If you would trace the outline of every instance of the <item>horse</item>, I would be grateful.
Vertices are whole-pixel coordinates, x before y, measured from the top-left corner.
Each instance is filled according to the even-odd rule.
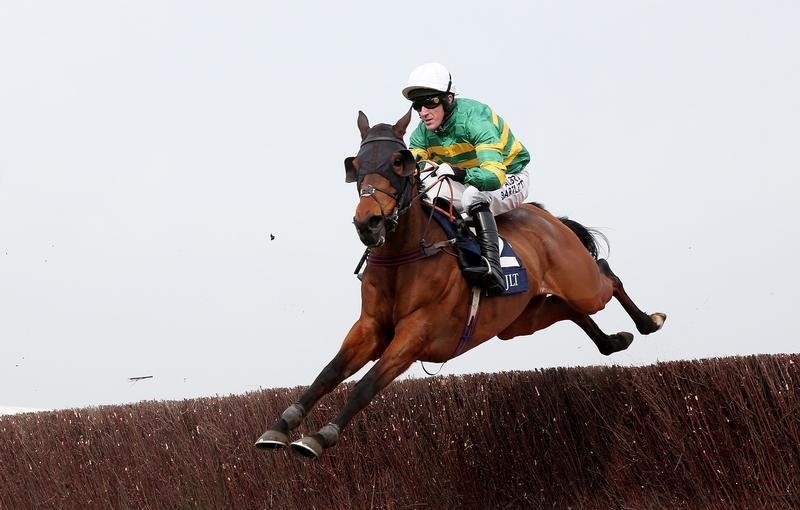
[[[367,248],[367,263],[361,278],[361,313],[345,337],[338,352],[296,402],[290,405],[254,444],[259,449],[279,449],[289,446],[289,434],[299,425],[321,398],[371,361],[378,360],[354,386],[338,415],[316,433],[291,442],[292,451],[304,457],[317,458],[327,449],[335,445],[347,424],[382,390],[417,361],[443,363],[495,337],[505,340],[534,333],[562,320],[571,320],[591,338],[603,356],[628,348],[634,337],[629,331],[606,335],[590,316],[603,309],[613,296],[618,300],[642,335],[659,331],[667,317],[662,313],[645,314],[631,299],[605,259],[598,258],[598,247],[593,232],[573,220],[558,218],[536,204],[525,204],[497,217],[498,231],[513,247],[527,271],[529,285],[527,291],[513,295],[482,297],[479,315],[473,317],[470,334],[465,336],[465,313],[471,298],[481,293],[463,278],[456,257],[448,256],[449,239],[442,228],[430,220],[429,208],[423,207],[423,191],[416,160],[402,141],[411,118],[411,110],[392,125],[380,123],[370,127],[367,116],[359,110],[357,125],[362,139],[357,156],[345,158],[346,183],[356,182],[359,196],[353,221],[360,239]]]

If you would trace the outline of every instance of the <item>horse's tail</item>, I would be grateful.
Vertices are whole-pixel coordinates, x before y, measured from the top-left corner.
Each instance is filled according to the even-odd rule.
[[[607,250],[610,250],[610,245],[606,236],[598,230],[586,227],[579,223],[566,217],[558,217],[559,220],[574,232],[582,243],[596,260],[599,258],[599,247],[598,240],[601,239],[606,246]]]
[[[560,221],[573,231],[592,256],[597,260],[599,257],[599,250],[598,239],[602,239],[606,247],[606,251],[610,251],[610,244],[607,237],[601,232],[595,229],[586,227],[579,223],[565,216],[563,217],[557,217]],[[546,211],[547,210],[542,203],[535,202],[529,202],[527,203]]]

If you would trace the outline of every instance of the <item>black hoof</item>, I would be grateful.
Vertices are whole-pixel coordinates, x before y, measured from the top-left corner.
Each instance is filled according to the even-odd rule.
[[[312,436],[306,436],[292,443],[291,447],[294,453],[306,458],[316,459],[323,453],[324,449],[323,445],[316,439]]]
[[[628,332],[622,332],[608,336],[608,338],[604,341],[602,345],[598,345],[601,354],[608,355],[627,349],[633,341],[633,335]]]
[[[267,430],[255,443],[255,447],[262,449],[278,449],[286,447],[288,444],[288,435],[276,430]]]
[[[637,328],[641,334],[645,334],[646,335],[660,330],[663,326],[666,320],[666,314],[658,312],[649,315],[649,321],[645,321],[641,326],[637,323]]]

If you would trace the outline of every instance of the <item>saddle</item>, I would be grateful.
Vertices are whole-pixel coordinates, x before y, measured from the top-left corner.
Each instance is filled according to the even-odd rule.
[[[470,224],[458,215],[453,219],[442,211],[450,209],[450,203],[438,196],[434,204],[423,201],[422,206],[437,222],[445,232],[448,238],[453,241],[462,274],[471,287],[481,287],[481,282],[470,273],[465,272],[464,269],[479,266],[484,266],[485,262],[482,258],[479,244]],[[505,289],[500,293],[493,293],[489,295],[511,295],[528,291],[527,273],[520,260],[514,252],[513,247],[503,236],[499,236],[499,249],[501,266],[505,280]]]

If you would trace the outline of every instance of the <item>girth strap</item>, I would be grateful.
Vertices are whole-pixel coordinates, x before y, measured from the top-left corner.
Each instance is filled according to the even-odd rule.
[[[470,300],[468,304],[467,317],[463,331],[458,345],[452,357],[456,357],[463,353],[466,346],[474,332],[480,307],[480,303],[482,290],[480,287],[472,287],[470,294]]]
[[[477,318],[480,310],[480,306],[482,290],[480,287],[472,287],[470,292],[465,323],[457,346],[453,354],[450,359],[457,357],[464,352],[467,345],[472,338],[477,322]],[[437,371],[432,373],[427,370],[423,362],[419,361],[423,370],[427,375],[432,376],[437,375],[447,361],[442,363]]]

